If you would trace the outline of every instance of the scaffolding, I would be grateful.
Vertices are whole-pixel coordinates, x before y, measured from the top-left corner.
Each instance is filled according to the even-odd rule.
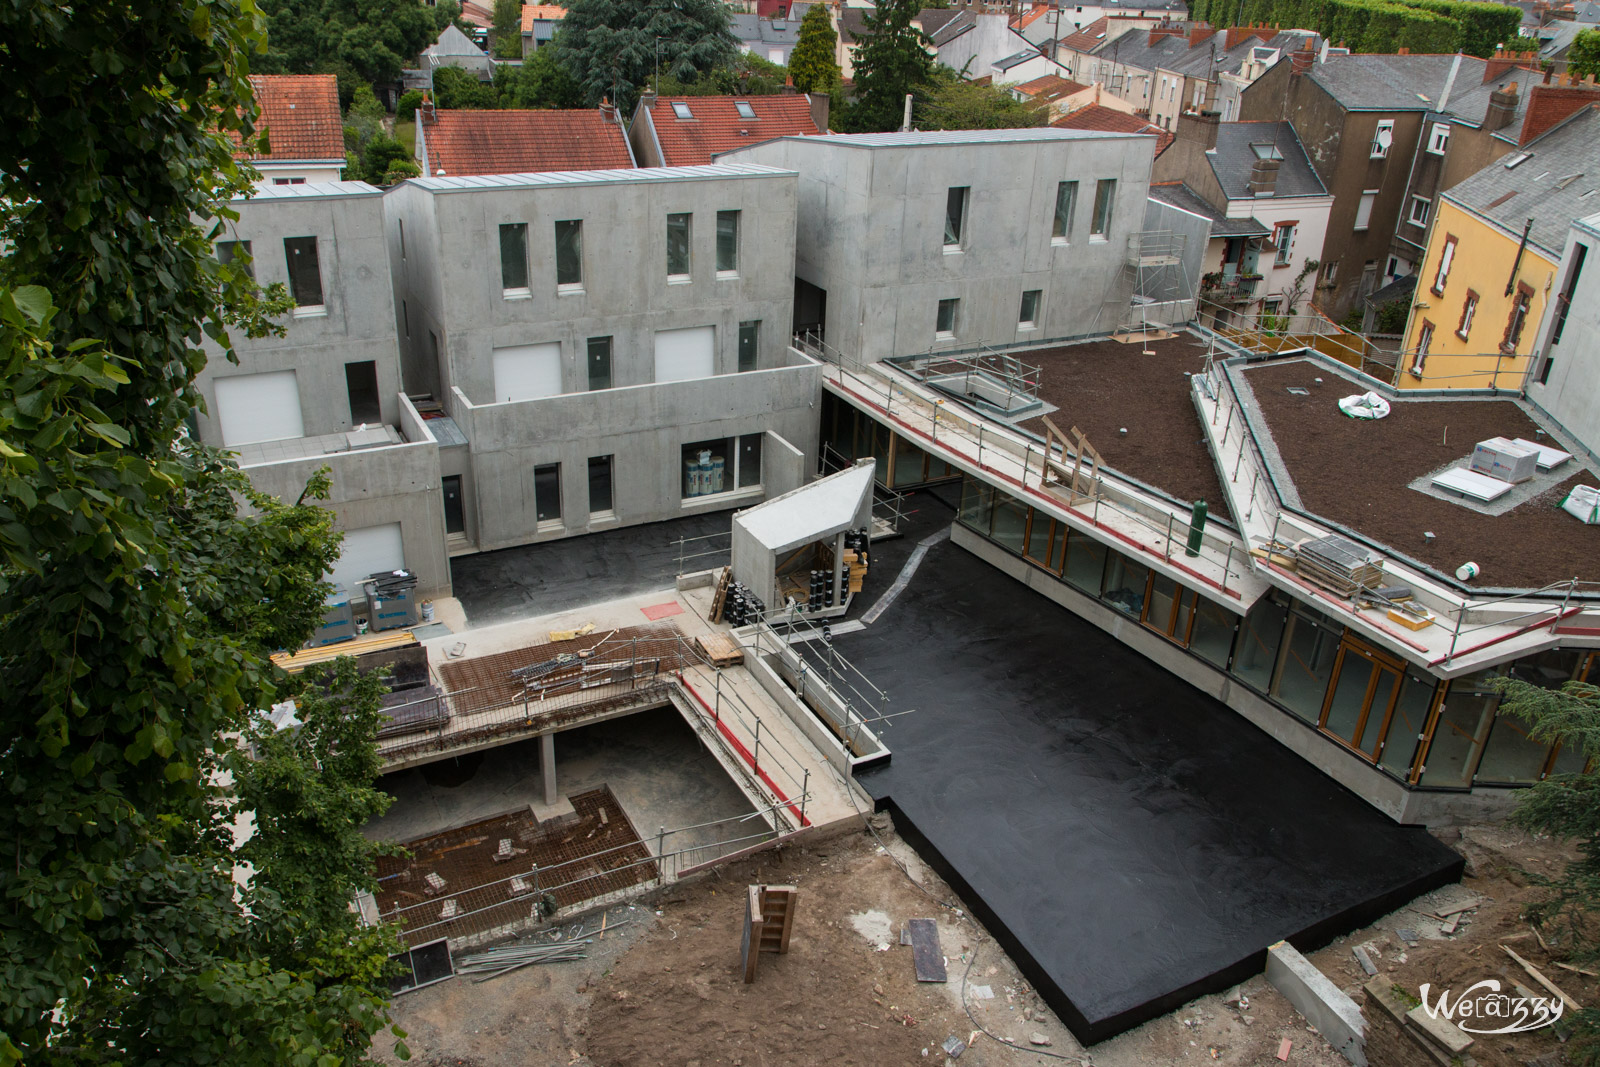
[[[1125,267],[1133,282],[1133,294],[1127,318],[1119,324],[1119,332],[1126,334],[1142,334],[1170,330],[1174,324],[1186,321],[1193,316],[1190,304],[1195,295],[1184,269],[1187,235],[1167,230],[1139,231],[1129,236]]]

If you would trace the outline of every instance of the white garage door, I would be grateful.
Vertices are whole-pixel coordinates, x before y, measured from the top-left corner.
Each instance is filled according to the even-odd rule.
[[[213,383],[216,406],[215,415],[219,422],[224,446],[230,446],[297,438],[305,436],[295,371],[283,371],[216,378]]]
[[[519,401],[541,397],[559,395],[561,391],[560,343],[543,344],[497,348],[493,350],[493,369],[495,388],[494,402]]]
[[[400,522],[345,531],[339,559],[334,565],[329,580],[352,596],[364,595],[364,588],[357,588],[354,583],[374,573],[402,569],[405,565]]]
[[[681,329],[658,331],[655,336],[655,379],[658,383],[711,377],[714,372],[714,326],[704,326]]]

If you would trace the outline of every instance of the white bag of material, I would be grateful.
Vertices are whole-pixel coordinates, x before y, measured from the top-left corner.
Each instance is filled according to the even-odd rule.
[[[1382,419],[1390,413],[1390,404],[1376,393],[1370,391],[1363,394],[1347,397],[1338,401],[1339,408],[1349,417],[1361,419]]]
[[[1567,512],[1586,524],[1600,525],[1600,488],[1585,486],[1576,486],[1569,493],[1560,505]]]

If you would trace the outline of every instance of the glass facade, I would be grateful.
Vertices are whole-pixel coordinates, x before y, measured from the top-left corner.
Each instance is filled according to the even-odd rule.
[[[825,470],[831,471],[870,455],[877,460],[876,480],[890,488],[900,489],[949,480],[959,476],[959,472],[942,458],[925,451],[909,439],[891,431],[862,412],[825,391],[822,409],[822,443],[825,447]]]

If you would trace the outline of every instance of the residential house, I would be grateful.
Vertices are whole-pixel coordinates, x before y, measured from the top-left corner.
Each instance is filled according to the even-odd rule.
[[[1248,120],[1286,120],[1292,122],[1314,167],[1336,200],[1325,245],[1320,251],[1319,304],[1335,321],[1362,307],[1365,298],[1392,278],[1412,272],[1402,245],[1396,251],[1396,231],[1412,208],[1409,188],[1419,154],[1425,155],[1433,133],[1430,117],[1443,110],[1468,122],[1498,128],[1499,117],[1488,120],[1493,88],[1483,89],[1491,80],[1541,80],[1542,74],[1518,72],[1515,59],[1488,60],[1450,55],[1370,54],[1340,55],[1307,47],[1292,53],[1269,69],[1241,93],[1241,118]]]
[[[764,17],[753,14],[734,13],[730,17],[730,29],[742,52],[754,54],[772,63],[787,66],[789,56],[798,40],[800,29],[800,17],[786,18]]]
[[[1085,86],[1053,74],[1048,74],[1027,82],[1007,87],[1010,94],[1019,101],[1047,109],[1049,120],[1057,119],[1071,112],[1098,102],[1101,95],[1094,86]]]
[[[234,337],[237,364],[221,358],[221,347],[208,338],[203,343],[210,361],[195,379],[206,406],[193,414],[193,430],[200,441],[236,452],[241,467],[260,491],[288,500],[296,499],[319,468],[330,468],[331,490],[327,503],[346,539],[330,579],[347,593],[358,594],[355,583],[375,572],[404,568],[418,576],[419,596],[449,595],[450,577],[444,546],[444,509],[438,440],[402,389],[394,292],[384,242],[384,205],[381,191],[362,182],[310,182],[262,188],[231,205],[240,217],[225,223],[215,251],[225,262],[247,253],[255,279],[262,285],[284,284],[297,305],[285,320],[283,336]]]
[[[1252,315],[1258,318],[1296,314],[1311,298],[1315,281],[1306,271],[1323,246],[1333,201],[1311,164],[1293,126],[1286,122],[1219,122],[1214,114],[1182,115],[1174,143],[1154,162],[1152,196],[1198,211],[1192,200],[1205,203],[1214,221],[1203,274],[1213,277],[1201,287],[1202,311],[1227,323]],[[1172,191],[1171,182],[1182,183],[1183,195]]]
[[[558,110],[468,110],[436,109],[430,100],[419,107],[415,146],[416,159],[424,175],[464,177],[474,175],[625,169],[636,164],[617,109],[606,105],[596,109]]]
[[[335,77],[330,74],[311,75],[252,75],[250,80],[259,111],[257,126],[264,152],[236,152],[236,156],[258,170],[260,186],[278,186],[339,181],[346,162],[342,120]]]
[[[710,163],[715,155],[760,141],[789,135],[813,135],[827,132],[829,98],[824,94],[784,94],[743,98],[704,96],[659,98],[649,91],[642,94],[629,129],[629,138],[637,164],[644,167],[696,166]]]
[[[422,51],[422,68],[428,79],[427,85],[431,87],[432,72],[442,66],[454,67],[476,75],[481,81],[490,81],[493,75],[494,61],[479,44],[475,42],[453,24],[444,29],[434,43]]]
[[[566,14],[566,9],[558,4],[523,4],[521,11],[521,33],[523,48],[522,54],[525,59],[539,48],[549,44],[557,27]]]
[[[451,552],[485,550],[739,506],[795,488],[816,460],[816,364],[788,347],[793,292],[795,173],[751,164],[696,167],[412,179],[386,195],[389,261],[400,294],[404,385],[408,393],[432,395],[461,432],[452,456],[462,504],[447,526]],[[705,452],[719,464],[715,481],[686,478],[684,462]]]
[[[1134,280],[1126,265],[1130,238],[1142,229],[1153,139],[1134,135],[1051,129],[1033,129],[787,137],[725,154],[723,160],[767,164],[800,173],[794,330],[867,362],[916,353],[1039,344],[1116,328],[1127,321]]]
[[[1017,84],[1048,75],[1061,75],[1063,67],[1040,52],[1038,47],[1012,29],[1007,15],[967,12],[963,11],[929,36],[940,63],[970,79],[991,78],[994,85]]]
[[[1101,66],[1097,53],[1101,46],[1129,32],[1148,31],[1167,21],[1161,17],[1139,18],[1135,16],[1100,17],[1076,30],[1065,34],[1057,40],[1053,48],[1046,48],[1047,52],[1065,68],[1065,76],[1083,84],[1091,84],[1098,80]]]
[[[866,31],[866,18],[872,9],[862,6],[846,5],[830,9],[837,37],[835,58],[841,70],[841,77],[844,82],[853,82],[854,56]],[[911,24],[929,37],[939,32],[950,22],[967,15],[963,10],[953,6],[948,8],[929,8],[921,10]]]
[[[1175,140],[1175,135],[1132,112],[1130,106],[1118,98],[1097,93],[1098,101],[1077,109],[1050,123],[1053,128],[1141,134],[1156,136],[1155,156],[1159,157]]]
[[[1438,203],[1408,325],[1399,386],[1411,388],[1520,388],[1535,348],[1535,337],[1554,293],[1557,277],[1572,221],[1593,205],[1600,188],[1600,105],[1587,105],[1510,155],[1445,191]]]
[[[1535,356],[1526,385],[1527,396],[1583,443],[1592,455],[1600,452],[1600,405],[1594,401],[1600,394],[1600,258],[1600,212],[1573,221],[1567,234],[1558,272],[1554,299],[1550,301],[1533,348]]]

